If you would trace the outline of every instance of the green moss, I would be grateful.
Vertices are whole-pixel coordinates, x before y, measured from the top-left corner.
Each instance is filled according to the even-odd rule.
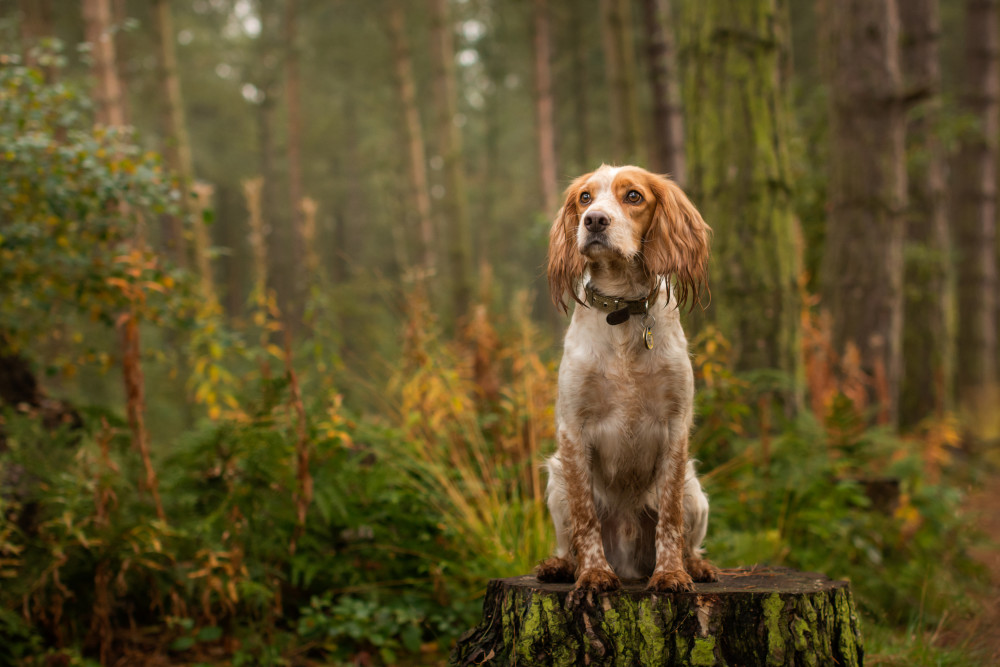
[[[838,646],[841,658],[845,665],[858,665],[860,649],[859,642],[861,636],[856,636],[857,620],[853,613],[853,603],[850,597],[850,593],[845,589],[838,589],[834,595],[834,605],[836,610],[839,627],[837,628],[838,640]]]
[[[791,628],[793,643],[797,652],[805,652],[809,647],[809,627],[805,620],[797,616],[792,619]]]
[[[637,661],[637,651],[641,646],[637,630],[637,603],[631,597],[622,596],[615,598],[613,607],[605,611],[601,625],[614,646],[615,664],[630,665]]]
[[[688,642],[687,638],[679,634],[675,634],[675,647],[676,651],[674,664],[685,664],[688,658],[690,648]]]
[[[521,624],[514,649],[517,658],[529,665],[533,660],[536,646],[545,645],[544,628],[542,613],[542,605],[529,603]]]
[[[764,600],[763,605],[768,645],[768,652],[767,665],[780,665],[785,663],[785,641],[779,624],[784,606],[784,602],[778,593],[773,593]]]
[[[512,600],[513,594],[508,591],[503,596],[501,607],[501,625],[502,629],[504,646],[509,647],[513,646],[514,638],[514,618],[516,614],[514,601]]]
[[[715,654],[715,650],[716,640],[714,636],[709,636],[704,638],[695,638],[693,647],[690,655],[689,664],[693,666],[710,667],[719,664],[716,659]]]
[[[641,664],[648,665],[656,665],[665,663],[666,642],[663,632],[656,622],[657,615],[650,599],[644,599],[639,603],[637,617],[637,626],[640,632],[641,640],[639,647],[639,655]],[[670,610],[670,600],[664,600],[659,604],[663,609]],[[668,627],[665,622],[663,628]]]
[[[567,632],[567,628],[572,627],[565,619],[566,614],[558,598],[552,595],[543,595],[540,600],[546,629],[548,633],[548,643],[547,650],[551,651],[552,664],[556,667],[574,667],[578,662],[579,643],[573,635]]]

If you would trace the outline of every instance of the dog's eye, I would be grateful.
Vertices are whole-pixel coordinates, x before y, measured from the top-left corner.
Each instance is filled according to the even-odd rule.
[[[579,197],[579,201],[583,204],[589,204],[592,199],[591,195],[587,192],[582,192]]]
[[[643,199],[642,194],[635,190],[630,190],[626,195],[626,201],[632,204],[636,204],[640,203]]]

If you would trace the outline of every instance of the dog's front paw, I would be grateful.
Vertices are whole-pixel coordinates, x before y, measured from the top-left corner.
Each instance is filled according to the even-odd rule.
[[[706,559],[698,557],[685,560],[685,568],[695,582],[714,582],[718,581],[720,572],[718,568]]]
[[[620,581],[614,572],[608,567],[603,568],[592,568],[581,571],[575,586],[570,592],[567,598],[567,608],[573,609],[579,606],[585,608],[595,605],[595,592],[598,596],[604,592],[610,591],[620,587]]]
[[[604,568],[591,568],[581,571],[576,583],[575,589],[586,591],[604,592],[620,588],[621,584],[619,579],[612,569],[606,567]]]
[[[686,570],[682,570],[658,571],[654,571],[647,585],[647,590],[658,592],[671,592],[690,591],[693,587],[693,582],[691,577]]]
[[[575,579],[575,569],[573,564],[569,558],[553,556],[538,564],[535,570],[535,574],[538,581],[546,583],[573,583]]]

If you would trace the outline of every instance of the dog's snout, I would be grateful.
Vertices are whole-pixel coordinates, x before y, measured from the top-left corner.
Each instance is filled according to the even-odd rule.
[[[606,229],[611,221],[605,213],[598,211],[592,211],[585,214],[584,219],[584,227],[590,232],[600,232]]]

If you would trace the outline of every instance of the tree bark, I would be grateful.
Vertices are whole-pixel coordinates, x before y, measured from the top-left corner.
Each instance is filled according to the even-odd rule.
[[[682,102],[679,83],[674,32],[674,14],[670,0],[643,0],[644,17],[647,33],[647,48],[653,107],[653,169],[670,175],[683,188],[687,183],[686,164],[684,142],[684,124]]]
[[[408,151],[409,181],[416,210],[420,244],[419,272],[422,278],[433,274],[436,268],[435,237],[428,183],[426,149],[419,108],[416,99],[416,85],[409,45],[406,38],[405,19],[402,0],[392,0],[388,10],[388,27],[392,45],[397,94],[402,108]]]
[[[20,31],[22,50],[25,64],[29,67],[39,67],[35,50],[45,38],[49,38],[54,35],[53,24],[53,14],[50,0],[18,0],[18,6],[21,12]],[[54,74],[53,67],[44,67],[47,82],[51,82]]]
[[[303,185],[301,151],[302,122],[298,47],[296,43],[298,14],[297,0],[285,0],[284,29],[285,83],[284,88],[287,117],[287,136],[286,155],[288,175],[288,201],[292,239],[291,248],[292,256],[290,280],[292,284],[291,322],[298,322],[302,315],[307,276],[303,272],[306,252],[305,240],[303,236],[303,213],[301,208],[303,197]]]
[[[688,176],[691,195],[714,232],[709,316],[732,343],[737,369],[772,368],[783,370],[792,381],[793,390],[785,397],[790,406],[801,404],[800,303],[797,281],[801,263],[796,245],[791,179],[786,141],[787,99],[780,85],[778,66],[785,31],[778,28],[785,15],[778,10],[775,0],[759,0],[736,3],[726,0],[708,0],[689,4],[682,24],[690,28],[685,34],[686,68],[685,109],[687,121]]]
[[[571,584],[541,584],[532,576],[492,580],[487,589],[482,623],[461,637],[451,656],[451,665],[673,665],[862,665],[864,652],[858,618],[847,581],[831,581],[822,575],[777,568],[724,571],[719,583],[697,584],[691,593],[656,594],[645,591],[645,582],[628,583],[619,591],[592,597],[573,606],[566,604]]]
[[[162,229],[163,243],[175,261],[182,266],[189,265],[184,218],[191,218],[194,209],[191,198],[191,189],[193,182],[193,162],[178,72],[172,12],[169,0],[155,0],[154,12],[158,45],[158,72],[161,95],[161,131],[163,135],[163,151],[167,164],[179,179],[182,196],[182,216],[165,216]]]
[[[952,170],[951,199],[957,256],[957,335],[956,388],[961,409],[974,413],[983,409],[993,409],[987,403],[997,384],[997,288],[996,204],[998,117],[1000,105],[999,20],[997,0],[967,0],[965,14],[964,61],[958,77],[962,84],[960,100],[965,112],[975,118],[978,128],[963,137]]]
[[[472,292],[471,241],[468,208],[466,198],[461,132],[457,123],[457,97],[453,30],[447,0],[429,0],[431,19],[431,31],[432,63],[437,116],[438,151],[442,159],[445,178],[444,211],[448,233],[448,256],[450,268],[453,318],[458,321],[467,314]]]
[[[618,163],[637,163],[641,161],[639,145],[640,127],[636,98],[635,59],[632,48],[630,0],[601,0],[602,30],[602,40],[611,106],[612,133],[614,137],[613,156]]]
[[[953,362],[953,328],[951,324],[953,308],[950,231],[946,206],[944,149],[935,129],[941,117],[939,36],[941,31],[938,0],[909,0],[899,5],[902,33],[901,63],[907,97],[920,98],[920,102],[909,110],[907,126],[909,201],[905,254],[905,326],[903,344],[904,372],[900,401],[900,426],[912,427],[925,417],[948,409]]]
[[[555,215],[559,197],[557,177],[551,68],[551,35],[547,0],[534,0],[533,10],[534,34],[535,102],[536,131],[539,169],[543,206],[546,215]]]
[[[577,164],[574,173],[581,173],[594,169],[598,165],[591,164],[592,146],[589,115],[591,97],[588,93],[588,48],[587,40],[582,38],[588,26],[585,26],[585,13],[572,8],[567,22],[572,56],[572,71],[570,77],[573,85],[569,96],[572,101],[576,139],[576,156]]]
[[[861,369],[871,377],[867,402],[879,407],[878,421],[894,426],[897,422],[902,353],[903,281],[903,244],[907,180],[904,157],[905,123],[899,60],[899,23],[896,0],[831,0],[826,7],[827,16],[822,19],[830,32],[830,148],[829,211],[821,280],[822,304],[833,316],[833,345],[841,353],[859,354]]]
[[[91,47],[92,69],[95,80],[94,95],[97,123],[108,126],[120,127],[125,124],[122,87],[117,72],[114,41],[111,28],[112,20],[110,0],[83,0],[83,14],[86,38]]]
[[[252,259],[252,276],[251,299],[256,302],[262,302],[266,297],[268,282],[268,264],[266,234],[262,205],[263,177],[257,177],[241,181],[248,214],[248,238]]]

